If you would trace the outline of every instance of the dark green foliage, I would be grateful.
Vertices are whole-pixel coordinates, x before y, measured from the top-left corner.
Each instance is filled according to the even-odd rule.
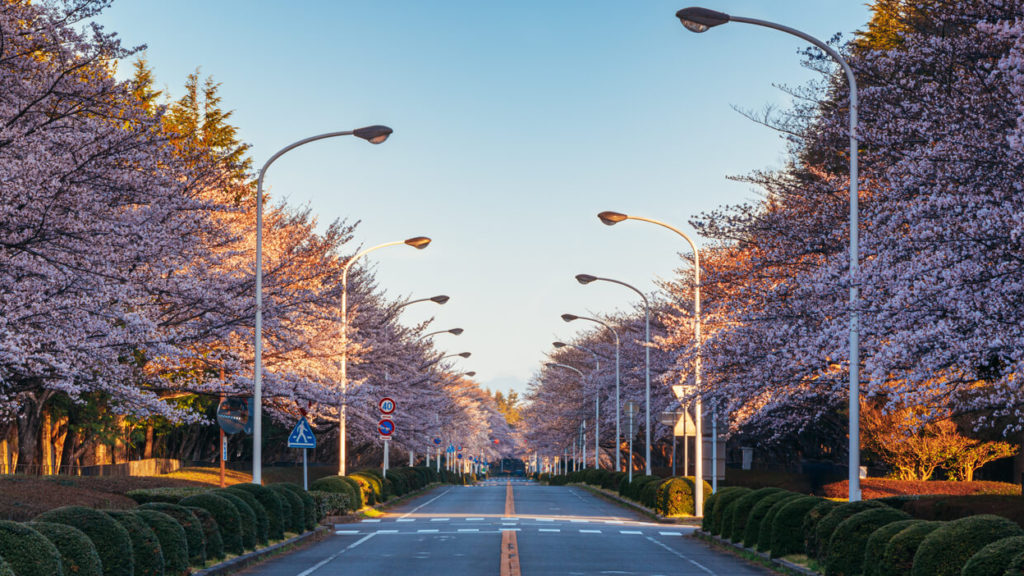
[[[1013,558],[1010,562],[1003,576],[1024,576],[1024,553],[1021,553]]]
[[[1001,575],[1010,567],[1010,563],[1018,556],[1024,554],[1024,536],[1016,536],[999,540],[987,545],[970,558],[962,571],[961,576],[976,576]]]
[[[359,483],[362,496],[362,500],[367,506],[386,501],[383,492],[383,485],[378,478],[363,472],[358,472],[347,476]],[[461,479],[454,482],[461,483]]]
[[[650,509],[654,509],[657,503],[657,493],[660,485],[666,481],[659,478],[659,479],[647,482],[640,488],[637,499],[640,504]]]
[[[72,526],[49,522],[31,522],[25,524],[46,537],[59,551],[63,576],[102,576],[102,566],[99,556],[93,543],[85,533]]]
[[[711,527],[711,534],[720,535],[724,534],[725,524],[727,520],[731,528],[731,510],[730,505],[743,496],[753,491],[748,488],[737,487],[722,491],[720,495],[716,500],[713,511],[713,517]],[[729,514],[725,514],[728,508]]]
[[[915,555],[922,541],[933,531],[939,528],[943,524],[939,522],[921,522],[909,526],[891,538],[886,546],[880,563],[876,566],[875,573],[879,576],[908,576],[911,572]]]
[[[751,511],[760,500],[770,495],[783,492],[781,489],[769,487],[755,490],[739,498],[731,505],[732,509],[732,518],[731,529],[728,533],[723,530],[723,537],[727,537],[736,542],[742,542],[744,538],[747,523]]]
[[[157,502],[140,505],[137,510],[149,510],[164,513],[176,520],[183,529],[186,539],[190,566],[203,567],[206,561],[206,551],[205,538],[202,524],[198,517],[188,508],[181,505]]]
[[[54,576],[62,573],[60,552],[47,537],[24,524],[12,521],[0,520],[0,557],[4,558],[17,576]]]
[[[836,503],[816,497],[808,496],[787,503],[777,512],[771,528],[771,557],[775,558],[804,552],[806,544],[806,531],[808,524],[808,518],[813,512],[820,519]]]
[[[630,483],[627,476],[624,480],[620,488],[620,495],[639,502],[641,499],[641,494],[643,489],[648,483],[656,481],[662,481],[661,477],[652,475],[635,475]]]
[[[164,576],[164,561],[160,542],[153,530],[133,511],[111,510],[106,512],[124,526],[128,532],[132,542],[133,570],[133,576]]]
[[[0,557],[0,576],[17,576],[13,571],[10,565]]]
[[[131,490],[125,494],[140,504],[155,502],[162,502],[175,504],[185,497],[206,492],[206,488],[188,486],[190,487],[168,487],[145,489]]]
[[[772,493],[768,493],[758,500],[751,509],[747,517],[742,539],[744,546],[749,547],[756,547],[760,536],[760,532],[764,519],[775,504],[794,495],[793,493],[782,490]]]
[[[780,499],[771,506],[761,521],[758,533],[757,548],[762,551],[767,552],[771,550],[771,539],[773,531],[772,529],[775,518],[785,505],[795,500],[807,497],[802,494],[787,492],[785,497]]]
[[[306,530],[313,530],[317,525],[319,520],[316,516],[316,505],[311,495],[296,484],[292,483],[279,483],[278,485],[291,491],[299,497],[302,502],[304,513],[304,526]],[[424,474],[417,468],[402,468],[408,471],[415,483],[415,488],[419,489],[426,486],[429,482]]]
[[[213,490],[208,493],[227,499],[237,511],[239,515],[242,545],[244,549],[250,550],[254,550],[258,542],[258,522],[255,511],[240,497],[233,492],[225,490]]]
[[[206,493],[188,497],[181,500],[180,504],[184,506],[203,508],[211,514],[216,522],[223,544],[224,551],[230,554],[241,555],[244,551],[242,536],[241,518],[237,509],[229,500],[214,494]]]
[[[314,490],[308,493],[314,499],[317,518],[322,520],[328,516],[341,515],[345,514],[350,505],[349,499],[349,495],[345,493],[327,492]]]
[[[263,506],[267,513],[268,523],[268,535],[271,540],[281,540],[284,536],[284,531],[285,527],[282,500],[275,492],[261,485],[249,483],[232,485],[232,489],[245,490],[254,496],[259,503]]]
[[[305,506],[301,498],[296,494],[290,490],[279,484],[271,484],[267,488],[274,491],[283,501],[287,503],[287,514],[285,517],[285,527],[287,531],[298,533],[304,532],[305,526]]]
[[[189,569],[189,556],[187,540],[184,529],[174,518],[166,514],[152,510],[134,510],[137,517],[144,521],[154,533],[159,541],[164,561],[164,573],[168,576],[187,576]]]
[[[656,484],[657,488],[654,510],[665,516],[672,516],[695,515],[694,477],[673,477]],[[705,481],[703,484],[704,494],[706,498],[711,494],[711,485]],[[707,513],[707,505],[705,501],[705,516]]]
[[[864,576],[875,576],[884,556],[885,550],[892,537],[907,528],[913,525],[925,522],[917,519],[908,519],[891,523],[879,528],[872,533],[868,539],[865,549],[863,564],[863,572]]]
[[[959,576],[964,566],[973,555],[990,543],[1009,537],[1024,535],[1024,529],[1008,519],[993,515],[977,515],[945,523],[926,537],[918,548],[914,558],[912,576]]]
[[[269,519],[266,510],[256,499],[252,494],[244,490],[239,490],[228,487],[225,491],[236,496],[244,501],[254,513],[256,521],[255,528],[255,534],[257,543],[265,546],[269,543]]]
[[[226,555],[220,530],[213,515],[204,508],[196,507],[184,507],[188,510],[193,513],[200,523],[203,533],[204,539],[205,555],[208,560],[218,560],[223,559]]]
[[[350,478],[335,476],[328,476],[314,481],[310,486],[310,491],[315,491],[341,493],[348,496],[348,505],[345,510],[355,510],[362,507],[361,491],[358,482]]]
[[[704,516],[703,514],[701,529],[706,532],[710,533],[712,529],[714,510],[715,505],[719,500],[723,493],[727,493],[737,489],[736,487],[724,487],[719,489],[717,493],[707,495],[704,504]]]
[[[909,519],[909,515],[899,510],[882,505],[884,507],[865,510],[851,516],[839,524],[833,532],[825,552],[825,576],[852,576],[861,574],[868,540],[874,531],[888,524]]]
[[[844,520],[864,511],[875,508],[887,508],[884,504],[868,500],[842,503],[834,507],[817,522],[814,527],[813,536],[807,539],[808,544],[806,552],[809,556],[817,559],[823,564],[828,550],[828,546],[834,531]]]
[[[34,521],[66,524],[79,529],[88,536],[94,545],[101,562],[104,576],[133,576],[132,542],[128,531],[118,522],[104,512],[80,506],[68,506],[48,511],[36,517]]]

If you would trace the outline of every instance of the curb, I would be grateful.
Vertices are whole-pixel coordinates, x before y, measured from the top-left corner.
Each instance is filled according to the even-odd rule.
[[[321,540],[330,532],[330,528],[323,526],[319,526],[314,530],[305,532],[291,538],[215,565],[192,573],[192,576],[222,576],[255,564],[278,554],[289,550],[297,544],[311,543]]]
[[[770,554],[745,547],[743,545],[721,537],[713,535],[698,528],[694,533],[695,537],[710,541],[748,553],[758,556],[764,560],[782,567],[790,571],[806,576],[822,576],[820,573],[795,563],[779,558],[771,558]]]

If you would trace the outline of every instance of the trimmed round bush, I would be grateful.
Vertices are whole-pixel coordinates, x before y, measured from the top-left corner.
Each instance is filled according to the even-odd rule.
[[[203,508],[211,514],[216,522],[223,542],[223,548],[225,552],[238,555],[244,553],[242,534],[241,519],[237,508],[227,499],[218,495],[207,493],[188,497],[181,500],[180,504],[184,506]]]
[[[287,531],[298,533],[303,533],[305,525],[305,506],[301,498],[290,490],[278,484],[273,484],[266,487],[276,493],[288,504],[288,513],[285,517],[285,527]]]
[[[302,502],[304,514],[304,526],[306,530],[311,530],[315,529],[319,521],[316,515],[316,505],[314,500],[310,494],[295,483],[280,483],[275,484],[289,490],[300,498]],[[415,478],[417,483],[417,489],[424,487],[429,483],[424,474],[419,468],[407,468],[412,478]]]
[[[739,489],[736,487],[723,487],[713,494],[708,494],[705,499],[701,528],[703,531],[711,533],[712,529],[712,523],[715,505],[720,499],[723,493],[727,493]]]
[[[775,515],[770,530],[770,557],[776,558],[794,554],[803,553],[805,549],[805,526],[807,522],[807,516],[817,509],[817,514],[823,516],[834,503],[815,496],[804,496],[783,504]]]
[[[383,487],[378,478],[358,472],[347,476],[359,483],[363,501],[368,505],[372,505],[385,500],[383,493]],[[457,475],[453,483],[462,484],[461,476]]]
[[[189,486],[185,487],[166,487],[131,490],[125,494],[140,504],[155,502],[176,503],[183,498],[208,491],[205,487],[194,486]]]
[[[891,538],[885,549],[882,560],[876,568],[875,573],[880,576],[906,576],[911,573],[915,555],[922,541],[933,531],[938,529],[943,523],[939,522],[922,522],[909,526]]]
[[[189,572],[189,560],[187,539],[183,528],[174,518],[166,514],[152,510],[138,510],[134,511],[135,515],[145,522],[154,533],[159,541],[164,561],[164,575],[169,576],[186,576]]]
[[[1024,529],[1009,519],[993,515],[976,515],[948,522],[927,536],[918,548],[913,563],[912,576],[959,576],[964,566],[973,555],[990,543],[1009,537],[1024,535]]]
[[[205,551],[205,555],[208,560],[218,560],[222,559],[226,556],[224,548],[223,539],[216,521],[212,514],[204,508],[196,507],[184,507],[188,510],[193,513],[200,523],[203,532]]]
[[[807,551],[808,556],[816,558],[823,564],[828,551],[828,546],[835,530],[842,522],[856,514],[867,510],[887,507],[883,504],[869,500],[841,503],[833,508],[817,522],[814,528],[813,537],[809,539]]]
[[[727,521],[731,526],[731,510],[730,505],[743,496],[751,492],[751,489],[743,487],[738,487],[727,491],[723,491],[714,504],[713,515],[711,527],[711,533],[717,535],[724,535],[725,525]],[[725,514],[728,508],[730,514]]]
[[[887,546],[892,537],[907,528],[913,525],[922,523],[926,521],[916,519],[907,519],[887,524],[874,531],[869,537],[865,549],[863,564],[863,576],[876,576]]]
[[[160,542],[153,530],[134,511],[108,510],[108,514],[124,526],[128,532],[132,542],[133,570],[133,576],[163,576],[165,565]]]
[[[253,495],[246,491],[242,490],[235,490],[228,486],[225,491],[242,499],[254,513],[256,521],[255,528],[256,543],[266,546],[269,542],[269,519],[266,510],[256,499]]]
[[[35,530],[47,538],[58,550],[60,557],[63,576],[102,576],[102,566],[99,556],[93,543],[85,533],[72,526],[49,522],[30,522],[25,525]]]
[[[755,490],[741,497],[732,504],[732,529],[728,533],[723,530],[723,537],[727,537],[734,542],[742,542],[744,538],[746,527],[750,513],[756,504],[762,499],[770,495],[782,492],[781,488],[767,487]]]
[[[20,576],[54,576],[62,573],[60,552],[48,538],[39,532],[24,524],[12,521],[0,520],[0,557],[4,558],[14,573]]]
[[[674,516],[695,515],[695,486],[693,477],[672,477],[657,485],[656,503],[654,509],[659,513],[666,516]],[[711,485],[705,481],[703,486],[705,497],[705,504],[704,515],[708,515],[707,500],[711,493]]]
[[[907,513],[885,506],[885,507],[866,510],[849,517],[838,525],[833,532],[825,552],[825,576],[853,576],[862,573],[867,541],[874,531],[888,524],[911,518]]]
[[[996,541],[984,547],[970,558],[961,572],[961,576],[976,576],[999,575],[1004,574],[1009,568],[1011,563],[1017,556],[1024,555],[1024,536],[1015,536]]]
[[[1024,576],[1024,553],[1021,553],[1013,558],[1010,562],[1003,576]]]
[[[167,515],[174,519],[182,528],[186,539],[189,565],[197,567],[205,566],[206,559],[206,553],[205,538],[201,521],[189,508],[175,504],[159,502],[154,502],[139,506],[137,510],[146,510],[159,512]]]
[[[10,565],[0,557],[0,576],[17,576],[13,571]]]
[[[258,542],[258,521],[254,511],[243,499],[232,492],[225,490],[214,490],[209,493],[227,499],[235,508],[238,511],[240,522],[242,544],[243,548],[250,550],[254,550]]]
[[[346,494],[349,503],[345,510],[355,510],[362,507],[361,495],[361,491],[357,482],[349,478],[337,476],[328,476],[317,480],[310,484],[310,490],[314,491]]]
[[[92,542],[100,559],[104,576],[133,576],[132,542],[128,531],[118,522],[104,512],[81,506],[68,506],[45,512],[36,517],[33,521],[58,523],[73,526],[83,532]]]
[[[268,523],[268,533],[269,539],[276,540],[283,539],[285,526],[282,499],[275,492],[261,485],[250,483],[232,485],[232,489],[244,490],[254,496],[259,503],[263,506],[267,513]]]
[[[785,497],[781,498],[771,506],[761,521],[758,531],[758,539],[756,545],[757,549],[766,552],[770,551],[771,545],[772,528],[776,517],[779,511],[787,504],[798,499],[807,497],[803,494],[787,492]]]
[[[769,511],[779,502],[793,496],[794,494],[785,490],[781,490],[776,492],[767,494],[758,500],[751,509],[747,518],[742,540],[745,547],[756,547],[758,543],[763,522]]]

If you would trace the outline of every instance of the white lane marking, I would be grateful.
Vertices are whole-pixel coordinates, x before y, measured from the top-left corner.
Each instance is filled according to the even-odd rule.
[[[623,524],[626,522],[622,520],[605,520],[604,523],[609,524]]]
[[[413,514],[422,508],[442,497],[452,490],[452,488],[449,488],[434,498],[424,503],[405,514],[399,518],[405,518]]]
[[[499,530],[503,532],[506,531],[520,531],[520,529],[518,528],[507,528],[503,527]]]
[[[479,532],[479,529],[459,529],[456,531],[461,532],[473,532],[471,533]]]
[[[337,535],[347,535],[358,534],[361,532],[358,530],[336,530],[335,533]]]
[[[365,523],[378,523],[382,521],[379,519],[364,519],[360,522]]]
[[[450,521],[450,518],[431,518],[430,521],[433,522],[445,522]]]
[[[588,520],[582,519],[570,519],[570,522],[573,523],[584,523],[588,522]]]
[[[323,566],[331,562],[345,552],[352,549],[371,538],[375,535],[375,533],[371,533],[345,548],[342,549],[308,569],[296,575],[297,576],[308,576]]]
[[[683,554],[650,536],[645,538],[680,558],[692,564],[705,572],[714,576],[718,575],[713,571]]]
[[[469,521],[482,521],[485,519],[482,517],[474,517],[472,518],[467,518],[464,520]]]
[[[400,532],[397,530],[393,530],[390,529],[386,530],[379,530],[375,532],[378,534],[394,534]]]
[[[659,535],[666,536],[681,536],[683,535],[679,532],[671,532],[659,531]]]
[[[539,529],[539,532],[553,532],[555,533],[560,532],[560,529],[552,529],[543,528]]]
[[[407,523],[410,522],[415,522],[416,519],[410,518],[400,518],[395,521],[397,522]]]
[[[642,531],[622,530],[620,530],[620,534],[643,535]]]
[[[556,521],[552,518],[537,518],[536,521],[545,522],[553,522]]]
[[[582,529],[578,531],[581,533],[589,533],[600,534],[602,530],[594,530]]]
[[[508,517],[504,517],[500,519],[504,522],[515,522],[519,519],[516,518]]]
[[[421,529],[416,531],[418,532],[416,533],[437,533],[440,531],[436,529]]]

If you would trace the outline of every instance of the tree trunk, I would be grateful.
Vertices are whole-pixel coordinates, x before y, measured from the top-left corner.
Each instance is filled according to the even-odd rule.
[[[37,467],[39,463],[37,458],[39,451],[39,440],[43,408],[48,400],[53,396],[53,392],[47,391],[36,393],[26,393],[21,396],[22,403],[18,423],[19,449],[19,459],[27,473],[38,473]]]
[[[39,449],[41,472],[42,475],[53,475],[53,465],[52,458],[53,454],[52,447],[52,416],[49,407],[43,409],[42,416],[42,421],[39,440]]]
[[[146,437],[144,453],[143,458],[148,459],[153,458],[154,432],[154,428],[152,424],[148,424],[146,428]]]
[[[69,424],[69,417],[65,414],[57,419],[52,425],[51,436],[51,444],[53,448],[53,464],[55,468],[54,473],[60,474],[61,466],[67,440]]]
[[[9,427],[7,436],[9,461],[9,473],[13,474],[17,469],[19,458],[19,448],[20,442],[18,432],[18,428],[15,424]]]

